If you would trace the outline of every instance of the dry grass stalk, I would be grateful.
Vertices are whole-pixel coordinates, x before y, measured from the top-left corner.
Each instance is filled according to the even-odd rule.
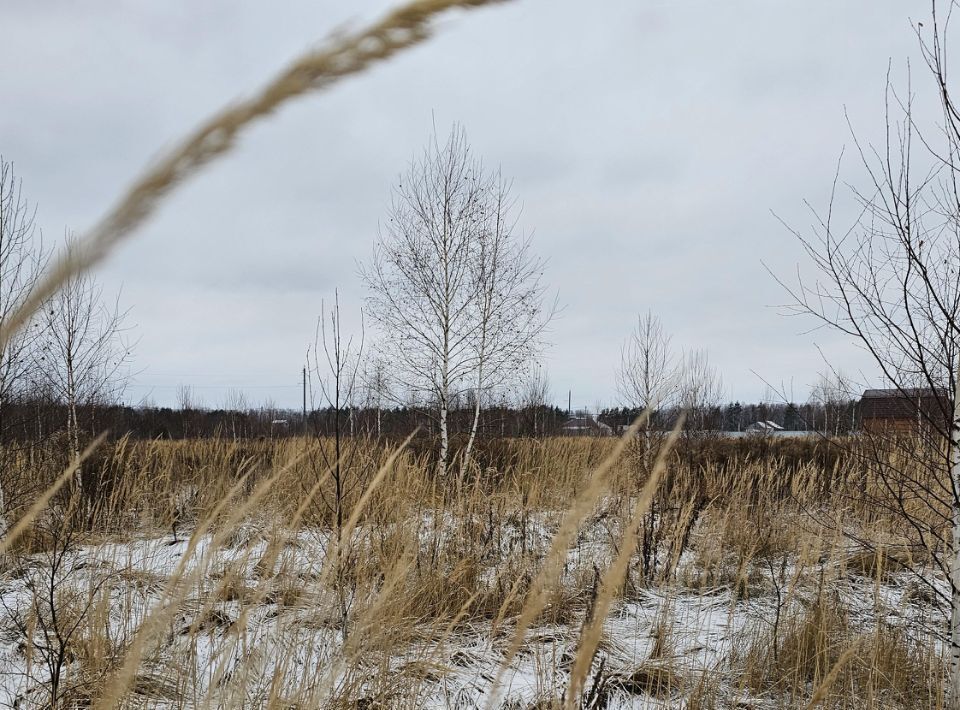
[[[672,451],[683,425],[683,417],[680,417],[658,454],[649,478],[645,484],[637,501],[630,521],[620,542],[617,557],[604,573],[588,624],[581,635],[565,698],[566,707],[573,709],[577,707],[601,637],[604,622],[616,591],[622,584],[631,558],[634,553],[643,516],[648,510],[666,466],[666,462]]]
[[[850,647],[840,657],[831,669],[813,695],[808,705],[806,706],[807,710],[812,710],[825,701],[831,689],[843,668],[854,656],[856,652],[856,647]]]
[[[185,567],[203,536],[205,536],[217,515],[211,515],[194,533],[164,593],[164,602],[146,617],[133,640],[122,665],[106,687],[95,708],[99,710],[107,710],[117,705],[133,681],[143,653],[147,645],[170,620],[178,605],[183,599],[189,588],[189,584],[204,567],[200,563],[192,574],[184,574]],[[215,534],[209,545],[209,550],[214,551],[221,545],[235,527],[264,496],[285,470],[280,468],[274,475],[263,480],[246,500],[232,511],[222,529]],[[231,496],[223,499],[215,511],[218,515],[242,488],[246,480],[244,475],[231,492]]]
[[[566,512],[540,570],[534,580],[516,625],[512,640],[502,659],[486,706],[491,709],[498,700],[498,693],[505,671],[523,644],[527,630],[543,610],[547,600],[549,588],[555,583],[562,565],[562,560],[583,520],[597,502],[607,486],[607,474],[637,433],[644,420],[644,415],[640,416],[617,442],[613,449],[594,471],[587,485]]]
[[[428,38],[430,21],[438,14],[454,7],[472,8],[503,0],[415,0],[392,11],[379,21],[359,32],[333,37],[325,46],[301,56],[253,96],[223,110],[208,120],[132,184],[112,209],[78,242],[77,247],[55,260],[48,274],[31,293],[30,297],[7,318],[0,329],[0,346],[7,342],[64,283],[96,265],[120,242],[146,221],[170,191],[206,164],[230,151],[240,131],[255,121],[271,114],[287,102],[308,93],[321,90],[348,76],[359,73]]]
[[[56,494],[73,476],[85,460],[87,460],[105,439],[108,433],[104,432],[88,445],[80,455],[76,457],[51,486],[46,489],[33,503],[12,528],[5,533],[0,543],[0,555],[4,554],[10,547],[36,519],[39,514]]]

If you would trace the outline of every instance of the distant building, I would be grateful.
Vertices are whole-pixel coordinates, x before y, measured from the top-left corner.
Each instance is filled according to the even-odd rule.
[[[768,420],[769,421],[757,421],[747,426],[744,431],[747,433],[756,434],[772,434],[784,431],[783,427],[776,423]]]
[[[864,392],[860,401],[860,411],[863,430],[867,432],[892,431],[905,432],[915,431],[928,424],[943,425],[951,419],[948,411],[950,404],[949,392],[943,388],[911,388],[897,389],[869,389]]]
[[[583,413],[569,417],[561,428],[561,433],[566,436],[613,436],[613,429],[605,423],[598,421],[589,414]]]

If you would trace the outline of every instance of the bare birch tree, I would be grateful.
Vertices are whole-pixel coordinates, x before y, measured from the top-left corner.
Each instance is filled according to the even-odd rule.
[[[318,319],[314,342],[307,352],[307,367],[310,377],[311,416],[316,440],[307,459],[313,469],[313,481],[320,481],[329,474],[333,487],[332,492],[320,487],[316,494],[331,516],[334,536],[328,547],[333,563],[334,586],[337,591],[337,601],[342,639],[347,638],[351,603],[355,590],[347,573],[353,541],[344,536],[344,523],[348,514],[347,499],[354,492],[364,490],[369,472],[359,459],[367,444],[366,440],[359,442],[353,435],[352,427],[354,398],[361,383],[360,364],[363,358],[364,336],[362,321],[359,337],[345,336],[342,330],[339,302],[339,294],[335,291],[333,304],[327,312],[325,304],[321,304],[322,315]],[[321,414],[327,414],[333,427],[333,451],[328,451],[324,441],[324,430],[318,421]],[[319,401],[314,397],[314,382],[319,390]],[[344,430],[345,423],[351,427],[349,438]],[[327,412],[317,411],[320,404]],[[306,484],[304,494],[312,487]]]
[[[523,373],[518,390],[517,405],[527,420],[528,430],[535,438],[543,434],[545,429],[544,415],[551,398],[551,389],[548,375],[540,363],[531,363]]]
[[[823,412],[824,416],[820,430],[824,436],[838,436],[843,432],[852,431],[855,422],[852,411],[852,401],[855,397],[853,381],[843,373],[832,369],[820,373],[816,382],[811,389],[809,400],[811,404],[819,405]]]
[[[90,272],[68,279],[60,289],[45,305],[42,312],[43,340],[40,353],[41,369],[52,394],[65,405],[67,412],[66,428],[71,456],[80,456],[80,427],[77,410],[82,406],[114,401],[121,393],[126,384],[125,369],[131,357],[131,346],[124,338],[127,312],[120,309],[118,300],[111,304],[104,301],[102,288]],[[63,246],[67,250],[74,248],[74,241],[68,236]]]
[[[26,301],[36,286],[46,262],[46,257],[36,226],[36,211],[23,194],[23,185],[14,172],[12,164],[0,157],[0,329]],[[36,343],[38,330],[37,323],[32,322],[12,335],[0,348],[0,444],[3,440],[8,426],[6,413],[9,405],[17,397],[25,393],[29,383],[36,375],[32,351]],[[0,517],[5,511],[4,491],[0,489]]]
[[[687,414],[687,430],[702,433],[707,427],[707,411],[712,407],[718,406],[723,399],[724,391],[722,376],[710,362],[708,353],[702,349],[687,352],[682,362],[679,375],[679,405]]]
[[[12,164],[0,158],[0,324],[4,323],[11,314],[22,305],[34,289],[45,263],[45,257],[35,226],[35,210],[22,194],[22,182],[15,176]],[[34,323],[20,331],[0,348],[0,437],[5,431],[4,415],[6,406],[14,396],[23,392],[27,373],[33,365],[31,350],[37,338],[38,324]]]
[[[342,333],[339,303],[339,294],[335,291],[333,304],[330,309],[318,318],[314,342],[307,352],[308,372],[310,376],[311,403],[317,440],[321,438],[321,430],[317,416],[317,405],[325,406],[332,416],[334,449],[330,457],[323,445],[317,448],[321,465],[315,472],[318,476],[325,470],[330,472],[334,486],[332,500],[328,500],[325,491],[320,491],[321,498],[333,515],[337,537],[341,532],[344,520],[344,499],[349,486],[357,487],[359,480],[348,481],[348,474],[351,470],[358,447],[352,438],[348,450],[344,450],[345,424],[344,417],[350,418],[357,389],[360,383],[360,363],[362,359],[364,343],[363,328],[358,341]],[[316,381],[320,402],[315,401],[313,386]],[[325,311],[325,304],[321,303],[321,310]]]
[[[12,164],[0,157],[0,329],[4,328],[11,315],[21,308],[33,291],[41,275],[46,259],[35,223],[35,209],[22,193],[22,181],[15,176]],[[39,330],[37,322],[33,321],[15,333],[0,345],[0,445],[4,442],[8,427],[7,410],[14,399],[24,394],[37,375],[33,353]],[[0,528],[6,512],[7,492],[0,477]]]
[[[949,23],[938,18],[938,5],[953,9],[954,3],[933,1],[932,23],[917,25],[917,36],[940,103],[941,123],[924,136],[913,113],[913,87],[899,95],[888,77],[886,107],[887,127],[885,143],[878,148],[862,144],[854,134],[866,187],[851,187],[850,197],[859,215],[852,224],[837,225],[835,214],[839,170],[827,208],[815,216],[815,225],[807,232],[793,231],[816,270],[817,278],[784,285],[791,297],[790,312],[811,317],[857,342],[871,358],[884,385],[898,391],[905,407],[914,406],[919,425],[911,436],[864,432],[864,453],[885,488],[877,502],[901,516],[914,544],[924,549],[949,581],[949,595],[943,595],[923,574],[917,575],[949,608],[949,625],[942,635],[949,648],[950,660],[947,707],[960,710],[960,398],[958,373],[960,349],[960,115],[947,79],[945,33]],[[933,396],[916,397],[917,387]]]
[[[378,352],[363,358],[363,367],[360,376],[363,393],[363,407],[368,410],[372,409],[375,413],[375,434],[377,438],[382,437],[382,414],[385,403],[391,399],[391,387],[388,363]]]
[[[474,408],[470,431],[462,462],[464,468],[469,465],[479,425],[482,405],[496,388],[521,377],[526,366],[536,360],[542,346],[541,336],[555,312],[555,307],[545,307],[542,278],[544,262],[532,254],[529,240],[518,235],[509,186],[498,173],[488,185],[484,201],[485,217],[474,245],[473,271],[476,288],[476,307],[477,326],[474,331],[473,348],[476,360],[473,374]]]
[[[434,139],[395,188],[389,219],[381,231],[371,264],[360,272],[369,290],[368,311],[384,333],[384,348],[395,368],[392,379],[398,390],[431,403],[439,429],[439,469],[442,475],[448,469],[450,444],[449,411],[470,390],[474,395],[474,414],[464,459],[468,460],[477,429],[483,396],[505,381],[538,345],[538,340],[550,316],[542,307],[541,263],[530,254],[529,243],[515,233],[508,187],[498,175],[490,177],[472,154],[461,127],[455,126],[443,147]]]
[[[643,430],[644,441],[643,460],[645,467],[649,470],[653,445],[652,425],[658,412],[662,409],[674,404],[679,391],[679,371],[676,357],[671,348],[671,338],[664,330],[659,318],[650,311],[638,317],[636,327],[622,347],[620,365],[617,372],[617,383],[620,396],[626,406],[648,412],[648,418]]]

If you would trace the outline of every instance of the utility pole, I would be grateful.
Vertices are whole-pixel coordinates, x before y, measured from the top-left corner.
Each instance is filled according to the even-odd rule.
[[[305,437],[307,433],[307,369],[304,365],[302,372],[302,385],[303,407],[303,433]]]
[[[567,417],[571,416],[571,408],[572,394],[572,390],[568,390],[568,402]]]

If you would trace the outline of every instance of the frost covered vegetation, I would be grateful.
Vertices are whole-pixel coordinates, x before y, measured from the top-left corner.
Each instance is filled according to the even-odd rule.
[[[654,495],[638,440],[553,438],[484,442],[468,470],[452,470],[439,481],[432,453],[418,453],[418,446],[355,440],[342,473],[340,517],[328,468],[331,442],[311,440],[117,442],[99,449],[83,466],[82,481],[99,481],[96,488],[69,482],[5,552],[0,580],[0,703],[7,707],[308,708],[621,708],[648,707],[722,708],[869,707],[935,708],[943,705],[943,609],[949,607],[949,588],[917,546],[913,530],[878,503],[893,494],[855,449],[814,441],[682,441],[668,455]],[[63,461],[40,447],[6,454],[3,487],[24,504],[11,512],[11,524],[61,472]]]

